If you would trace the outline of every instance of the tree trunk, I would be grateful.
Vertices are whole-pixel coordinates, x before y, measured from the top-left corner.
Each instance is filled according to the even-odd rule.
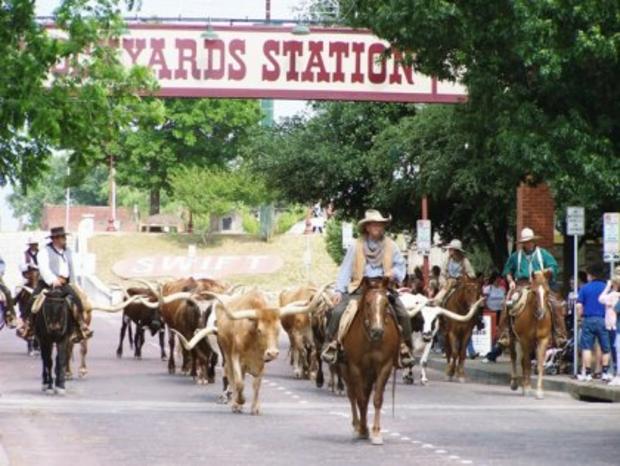
[[[150,198],[149,215],[155,215],[160,213],[160,188],[152,187],[150,191]]]

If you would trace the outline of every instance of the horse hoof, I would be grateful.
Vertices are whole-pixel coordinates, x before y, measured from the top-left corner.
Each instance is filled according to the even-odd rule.
[[[68,371],[65,375],[65,378],[68,380],[72,380],[73,378],[73,373],[69,372]]]
[[[226,395],[222,394],[218,396],[218,397],[216,400],[216,404],[227,404],[228,402],[228,398]]]
[[[256,416],[261,414],[260,408],[259,407],[255,407],[251,409],[251,415],[252,415]]]
[[[80,369],[78,374],[80,379],[85,377],[86,376],[88,372],[87,369]]]
[[[118,352],[117,351],[116,356],[118,359],[122,358],[122,352]]]
[[[465,383],[466,379],[465,381],[465,377],[458,377],[458,382],[462,384]]]
[[[424,378],[425,379],[421,379],[421,385],[426,386],[428,383],[428,379]]]
[[[448,382],[452,382],[454,378],[453,376],[447,376],[447,380]]]
[[[367,432],[358,432],[357,434],[357,438],[363,440],[365,440],[369,439],[369,433]]]
[[[233,413],[237,414],[241,414],[242,412],[242,405],[236,404],[236,403],[231,406],[231,408]]]
[[[384,444],[383,437],[379,432],[377,435],[373,434],[370,439],[371,439],[371,444],[374,445],[382,445]]]
[[[167,361],[167,356],[163,355],[162,357],[161,355],[161,361]]]
[[[529,388],[524,388],[522,392],[522,395],[526,397],[528,397],[532,395],[532,390]]]
[[[518,390],[518,382],[515,380],[511,380],[510,384],[510,388],[513,392],[514,391]]]
[[[66,389],[64,388],[59,387],[55,387],[54,392],[56,395],[60,396],[64,396],[66,393]]]
[[[537,390],[536,395],[536,399],[539,400],[543,400],[544,398],[544,392],[541,390]]]
[[[174,367],[170,367],[168,368],[168,372],[170,375],[174,375],[176,371]]]
[[[407,385],[412,385],[414,384],[414,380],[413,376],[407,375],[403,375],[403,383]]]

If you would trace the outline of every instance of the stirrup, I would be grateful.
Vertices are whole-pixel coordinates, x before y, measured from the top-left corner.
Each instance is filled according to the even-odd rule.
[[[400,369],[413,367],[415,362],[411,349],[407,346],[403,344],[399,350],[398,365]]]
[[[338,344],[335,340],[326,345],[321,354],[321,359],[328,364],[332,365],[338,363]]]

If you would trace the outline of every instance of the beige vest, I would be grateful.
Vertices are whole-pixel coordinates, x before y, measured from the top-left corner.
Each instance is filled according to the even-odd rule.
[[[364,271],[366,263],[366,258],[364,252],[364,238],[357,238],[355,256],[353,263],[352,278],[348,288],[349,293],[352,293],[359,288],[364,276]],[[393,266],[393,250],[394,244],[392,240],[388,238],[385,238],[385,243],[383,259],[382,258],[384,274],[385,277],[391,277]]]

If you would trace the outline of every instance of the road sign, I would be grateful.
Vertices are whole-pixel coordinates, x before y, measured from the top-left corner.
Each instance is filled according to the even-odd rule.
[[[620,261],[620,213],[604,213],[604,226],[603,230],[604,244],[604,260],[607,262],[616,262]]]
[[[567,234],[571,236],[583,236],[585,233],[585,212],[583,207],[568,207],[567,210],[566,225],[567,223]]]
[[[416,243],[418,252],[422,252],[429,255],[432,245],[431,220],[417,220],[417,236]]]
[[[342,245],[343,249],[347,250],[353,242],[354,241],[353,234],[353,227],[351,223],[347,222],[343,222],[342,225]]]

